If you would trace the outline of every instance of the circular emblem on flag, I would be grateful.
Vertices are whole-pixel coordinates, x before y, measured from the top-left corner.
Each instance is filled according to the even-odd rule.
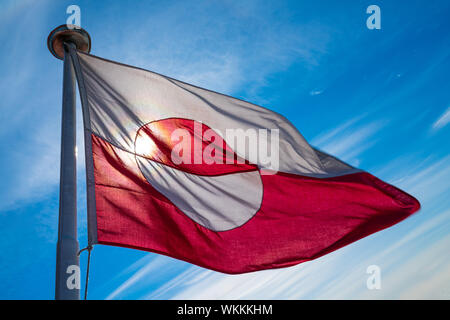
[[[243,225],[253,217],[260,208],[263,194],[263,186],[259,170],[257,166],[238,156],[218,133],[206,125],[193,120],[177,118],[171,118],[151,122],[141,127],[136,134],[135,147],[136,160],[140,170],[147,181],[151,185],[173,203],[181,211],[195,222],[213,231],[223,231],[230,230]]]

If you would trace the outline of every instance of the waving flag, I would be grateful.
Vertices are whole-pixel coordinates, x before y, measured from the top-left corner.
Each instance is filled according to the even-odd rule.
[[[289,266],[316,258],[405,219],[421,207],[416,199],[402,191],[309,145],[293,125],[282,116],[262,107],[148,71],[110,61],[80,52],[72,51],[82,99],[84,117],[88,187],[88,215],[90,243],[129,247],[163,254],[221,272],[238,273]]]

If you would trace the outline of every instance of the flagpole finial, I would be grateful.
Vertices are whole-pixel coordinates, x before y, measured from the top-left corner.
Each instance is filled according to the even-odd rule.
[[[47,41],[47,45],[50,52],[57,58],[63,60],[64,58],[64,48],[63,46],[64,42],[69,43],[73,43],[77,49],[84,52],[89,53],[91,48],[91,40],[89,35],[86,30],[78,26],[74,25],[69,25],[65,24],[59,26],[52,31],[49,35]]]

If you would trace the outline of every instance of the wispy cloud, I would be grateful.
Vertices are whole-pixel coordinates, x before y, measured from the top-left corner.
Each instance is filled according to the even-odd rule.
[[[7,184],[1,186],[0,205],[0,211],[8,210],[17,205],[23,205],[33,201],[40,200],[54,190],[58,180],[59,156],[60,141],[59,136],[60,128],[59,124],[60,116],[59,112],[54,111],[61,108],[61,100],[54,98],[55,92],[61,92],[61,86],[58,91],[53,91],[54,87],[45,76],[51,68],[45,61],[41,64],[36,63],[36,53],[43,47],[42,39],[29,33],[30,28],[39,30],[45,28],[48,15],[47,1],[43,1],[38,4],[27,1],[22,1],[8,6],[2,21],[12,19],[15,25],[14,29],[2,28],[1,33],[8,29],[8,37],[11,41],[5,43],[4,51],[9,53],[0,59],[2,74],[0,81],[2,98],[0,120],[4,124],[0,129],[0,141],[5,151],[2,155],[0,173]],[[27,43],[28,50],[23,50],[23,43]],[[53,80],[58,78],[55,73]]]
[[[363,152],[375,144],[378,140],[376,135],[388,122],[380,120],[370,121],[365,121],[364,116],[358,116],[347,121],[333,129],[323,133],[311,140],[311,144],[326,152],[336,156],[349,163],[356,166],[360,165],[360,161],[358,158]]]
[[[446,156],[439,159],[429,158],[412,163],[410,157],[406,157],[387,165],[384,170],[389,173],[385,175],[390,176],[389,180],[394,184],[406,190],[412,194],[420,196],[419,201],[432,204],[442,203],[446,196],[450,191],[450,156]]]
[[[319,95],[323,93],[323,90],[312,90],[311,92],[310,90],[310,95],[313,96]]]
[[[433,123],[432,127],[434,130],[438,130],[444,127],[449,123],[450,123],[450,107]]]
[[[128,268],[129,269],[133,269],[137,266],[142,264],[144,262],[148,262],[144,266],[140,268],[129,278],[125,281],[116,289],[106,297],[106,300],[114,299],[121,296],[121,294],[131,287],[136,285],[138,282],[142,281],[142,277],[148,277],[157,272],[162,268],[163,268],[166,262],[164,258],[160,256],[156,257],[151,257],[149,254]]]
[[[299,63],[307,68],[315,66],[326,53],[330,41],[329,30],[317,26],[313,29],[307,24],[292,24],[282,11],[278,11],[276,2],[262,6],[257,1],[233,2],[219,2],[200,1],[195,3],[179,2],[175,5],[168,5],[147,14],[148,26],[141,20],[136,20],[140,25],[129,22],[118,36],[122,46],[112,48],[110,43],[98,45],[97,55],[103,53],[108,58],[120,57],[123,62],[153,70],[181,80],[224,93],[232,94],[245,88],[247,98],[258,99],[258,90],[267,85],[269,75],[287,69],[292,63]],[[218,13],[223,19],[218,20]]]

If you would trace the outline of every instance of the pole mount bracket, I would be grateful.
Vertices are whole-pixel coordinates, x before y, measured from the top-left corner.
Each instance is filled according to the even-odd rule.
[[[47,39],[47,45],[50,52],[57,58],[63,60],[64,58],[64,43],[73,43],[78,50],[87,53],[89,53],[91,49],[91,39],[89,34],[85,30],[78,26],[74,25],[69,25],[65,24],[59,26],[51,31]]]

